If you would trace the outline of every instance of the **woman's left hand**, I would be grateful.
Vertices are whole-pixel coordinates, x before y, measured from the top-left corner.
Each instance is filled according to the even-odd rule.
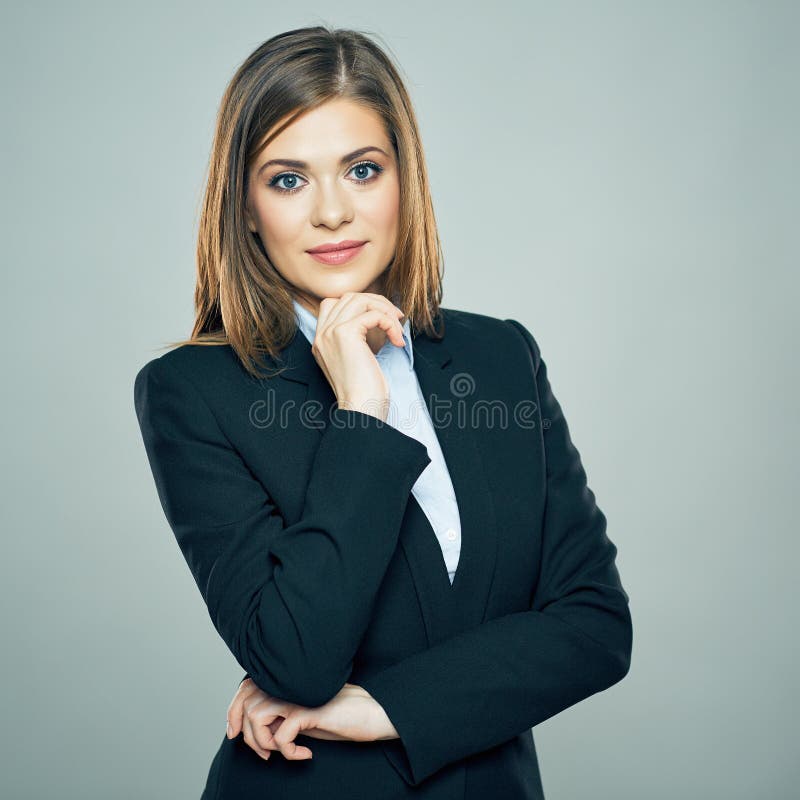
[[[234,738],[243,730],[245,742],[263,758],[268,759],[271,751],[278,750],[289,760],[304,760],[313,757],[310,748],[294,744],[298,732],[313,738],[335,740],[368,741],[398,738],[398,734],[381,705],[363,688],[347,683],[326,705],[310,708],[294,704],[264,693],[249,677],[239,687],[228,709],[228,738]]]

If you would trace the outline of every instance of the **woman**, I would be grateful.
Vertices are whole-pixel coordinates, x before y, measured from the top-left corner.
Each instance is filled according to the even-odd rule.
[[[228,87],[220,108],[199,234],[195,327],[188,341],[146,364],[135,378],[135,407],[162,506],[220,635],[248,674],[230,703],[227,732],[212,762],[203,798],[430,798],[543,798],[531,727],[626,676],[633,634],[627,598],[615,565],[615,553],[533,336],[521,323],[441,307],[441,259],[420,139],[411,103],[397,71],[382,50],[362,33],[318,27],[286,32],[264,43],[243,63]]]

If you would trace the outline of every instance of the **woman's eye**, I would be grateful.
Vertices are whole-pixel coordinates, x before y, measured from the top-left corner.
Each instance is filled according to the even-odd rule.
[[[284,194],[290,194],[295,192],[302,188],[300,181],[305,180],[295,173],[281,173],[272,178],[267,185]],[[381,172],[383,172],[383,168],[376,163],[367,161],[358,163],[351,168],[350,172],[354,174],[357,183],[362,184],[368,183],[376,179]],[[375,174],[370,174],[371,170]]]
[[[286,193],[291,193],[298,190],[300,188],[298,184],[300,177],[293,173],[283,173],[276,176],[269,182],[269,186],[274,187],[280,191]],[[287,185],[278,185],[282,181],[286,181]]]
[[[373,162],[362,162],[355,165],[351,170],[355,175],[359,182],[366,182],[372,180],[384,170],[381,167]],[[376,174],[371,176],[368,175],[369,170],[374,170]]]

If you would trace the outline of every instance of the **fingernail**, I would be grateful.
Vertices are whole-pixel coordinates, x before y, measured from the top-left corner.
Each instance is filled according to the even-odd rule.
[[[227,724],[227,734],[228,738],[232,738],[233,729],[232,728],[229,722]]]

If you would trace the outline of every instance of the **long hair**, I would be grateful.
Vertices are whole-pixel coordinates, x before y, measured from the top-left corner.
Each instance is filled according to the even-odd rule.
[[[247,371],[259,379],[260,353],[266,352],[274,360],[297,332],[292,287],[271,264],[259,236],[248,229],[244,215],[250,166],[270,141],[301,114],[333,98],[346,98],[375,111],[383,121],[398,162],[400,193],[397,247],[383,279],[385,293],[403,309],[413,327],[439,339],[444,334],[434,328],[442,297],[443,261],[420,134],[410,98],[397,69],[384,51],[361,31],[316,26],[286,31],[264,42],[241,64],[224,92],[218,112],[199,225],[196,255],[195,322],[190,338],[167,346],[195,344],[230,345]],[[268,139],[266,134],[282,120],[286,120]]]

